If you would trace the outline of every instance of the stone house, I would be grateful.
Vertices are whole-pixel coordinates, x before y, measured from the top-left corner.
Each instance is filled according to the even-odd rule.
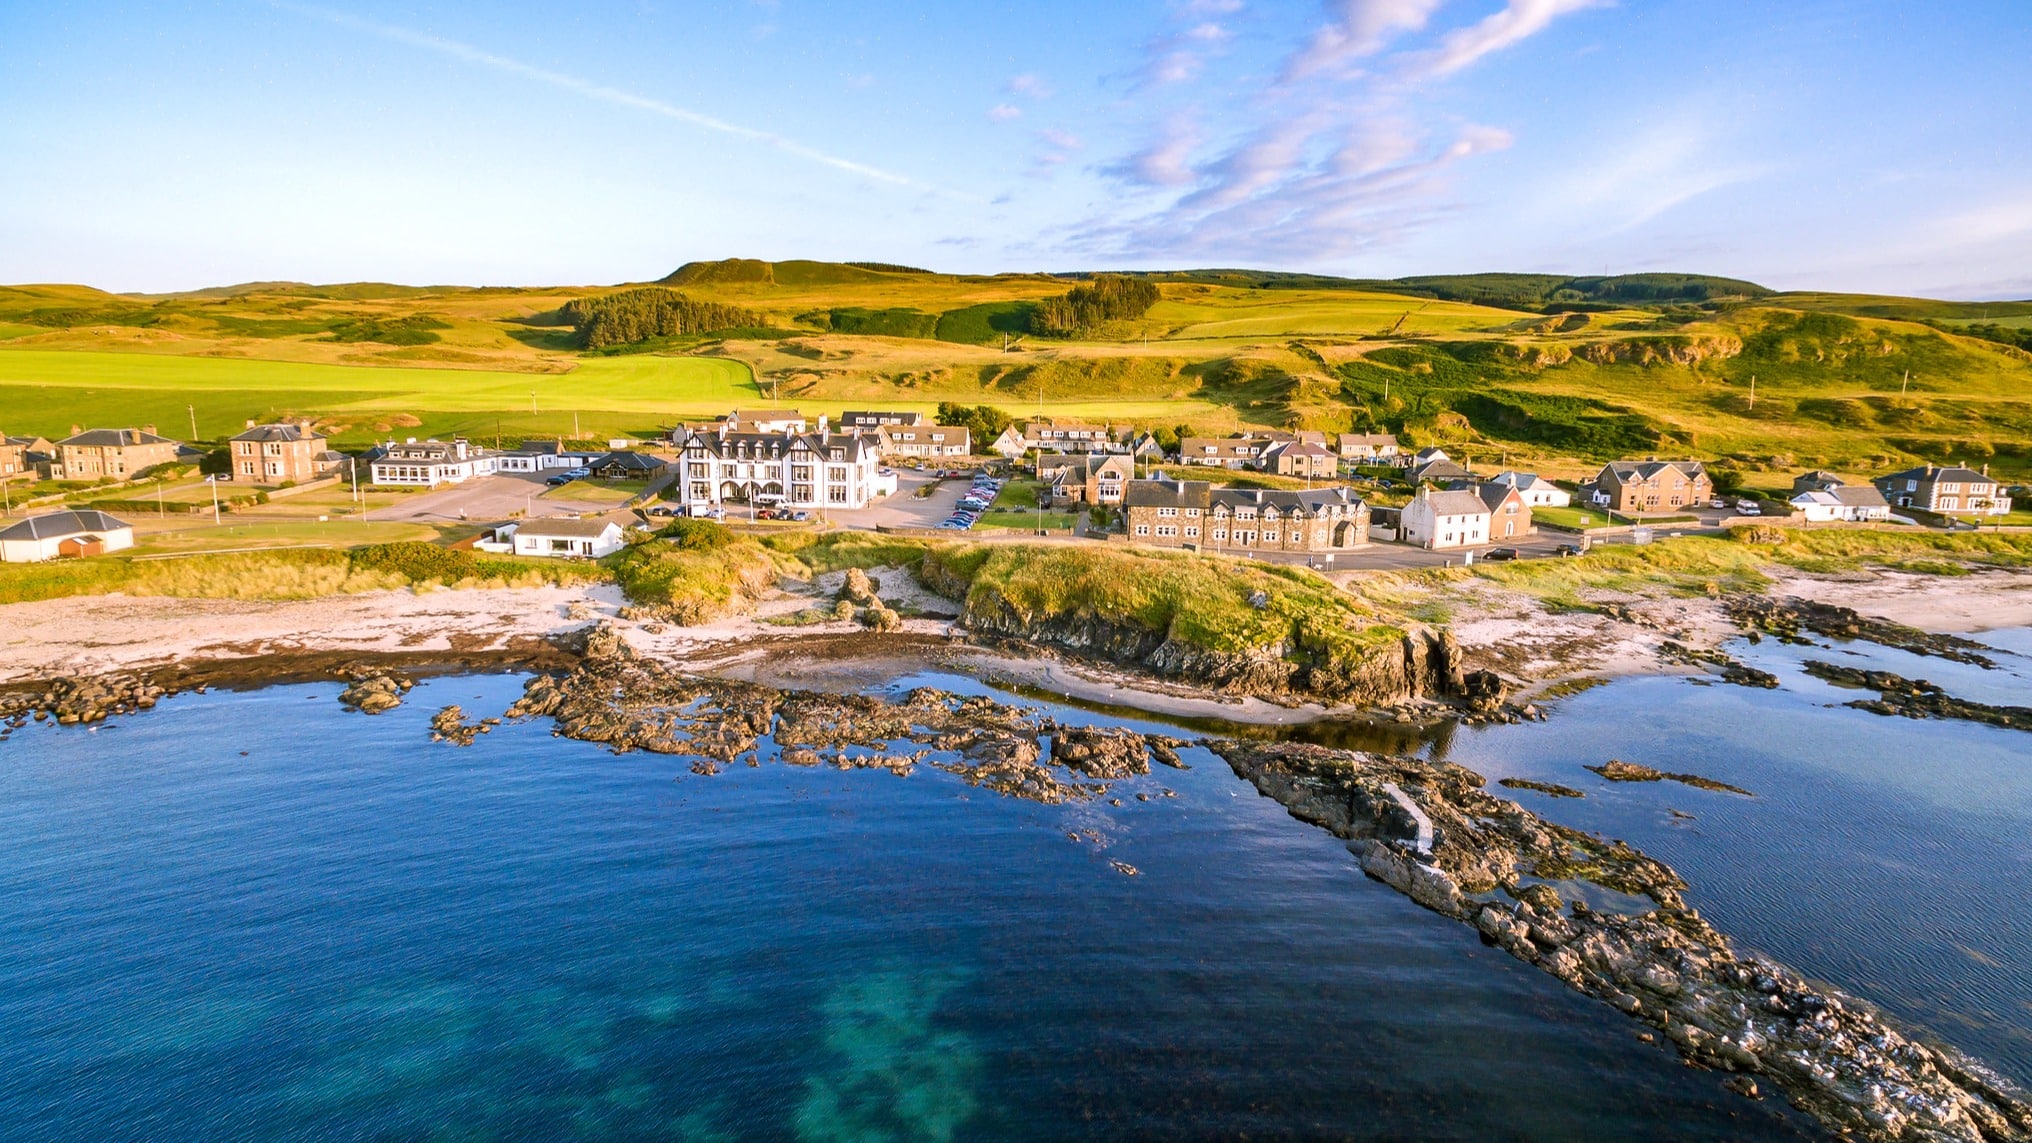
[[[331,469],[327,439],[308,424],[281,423],[261,424],[249,421],[245,431],[229,439],[230,479],[259,484],[303,483],[326,475]]]
[[[1072,454],[1125,452],[1127,446],[1117,441],[1111,427],[1056,420],[1047,418],[1010,425],[990,447],[991,451],[1014,460],[1033,450]]]
[[[1263,437],[1238,435],[1226,438],[1185,438],[1180,441],[1179,460],[1184,464],[1239,469],[1249,467],[1257,463],[1265,449],[1275,442]]]
[[[1512,471],[1505,471],[1492,478],[1490,483],[1505,484],[1516,487],[1522,496],[1526,505],[1531,508],[1548,507],[1568,507],[1572,498],[1568,491],[1535,474]]]
[[[1077,504],[1118,504],[1122,502],[1125,486],[1135,477],[1134,460],[1127,454],[1085,454],[1077,455],[1048,454],[1037,457],[1036,472],[1054,506]]]
[[[35,476],[37,461],[46,464],[54,460],[55,445],[40,436],[7,436],[0,433],[0,481]]]
[[[1135,543],[1167,547],[1192,547],[1214,551],[1323,553],[1353,549],[1368,543],[1369,508],[1351,488],[1334,488],[1303,491],[1217,488],[1206,482],[1159,477],[1130,482],[1123,495],[1126,535]]]
[[[1380,462],[1395,463],[1400,457],[1400,446],[1393,433],[1343,433],[1336,436],[1335,448],[1342,460],[1354,464]]]
[[[1890,504],[1942,514],[2005,515],[2011,511],[2011,500],[2000,485],[1989,477],[1987,464],[1981,472],[1960,466],[1936,466],[1928,464],[1875,479],[1873,483]]]
[[[1699,461],[1650,461],[1612,461],[1605,465],[1595,478],[1583,486],[1583,496],[1589,503],[1628,513],[1656,512],[1688,509],[1706,504],[1713,497],[1713,483]]]
[[[1338,457],[1321,444],[1308,441],[1298,440],[1274,443],[1263,451],[1257,461],[1257,467],[1263,471],[1286,476],[1314,478],[1331,478],[1337,473],[1339,462]]]
[[[177,441],[157,435],[152,424],[139,428],[85,430],[74,424],[71,436],[55,443],[56,457],[53,475],[65,480],[129,479],[150,468],[176,462],[180,447]]]
[[[1425,485],[1402,509],[1400,515],[1400,539],[1430,549],[1451,549],[1472,547],[1489,541],[1491,517],[1489,507],[1478,493],[1465,490],[1437,490]]]

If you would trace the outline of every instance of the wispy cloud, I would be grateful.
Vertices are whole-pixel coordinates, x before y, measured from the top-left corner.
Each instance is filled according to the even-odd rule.
[[[1324,0],[1324,20],[1285,53],[1279,66],[1212,109],[1176,109],[1155,122],[1144,144],[1096,169],[1126,186],[1146,191],[1075,229],[1072,242],[1092,252],[1122,256],[1184,254],[1315,263],[1392,242],[1453,209],[1447,200],[1459,165],[1513,145],[1510,133],[1498,127],[1441,118],[1428,109],[1425,89],[1543,31],[1566,13],[1598,5],[1605,0],[1505,0],[1501,9],[1470,23],[1437,26],[1446,0]],[[1149,85],[1195,76],[1213,60],[1201,45],[1219,46],[1227,36],[1193,35],[1207,13],[1195,3],[1173,8],[1186,22],[1146,45]],[[1220,88],[1210,81],[1195,85],[1196,94]]]
[[[805,160],[887,185],[954,194],[911,177],[812,147],[774,132],[745,126],[659,100],[494,53],[466,43],[397,26],[370,21],[340,11],[282,0],[269,0],[273,7],[381,38],[539,82],[589,98],[666,118],[716,133],[767,146]]]
[[[1008,103],[1000,103],[990,108],[987,113],[988,118],[997,122],[1007,122],[1020,118],[1023,113],[1020,108]]]
[[[1032,99],[1049,99],[1054,93],[1052,86],[1044,79],[1033,73],[1015,75],[1005,83],[1005,90],[1011,94],[1023,96]]]

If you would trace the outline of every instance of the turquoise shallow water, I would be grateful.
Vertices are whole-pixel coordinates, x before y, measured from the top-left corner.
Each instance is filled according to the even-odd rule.
[[[701,779],[672,757],[625,755],[551,736],[545,723],[506,727],[467,750],[427,742],[428,714],[446,702],[497,712],[520,690],[518,678],[428,680],[400,710],[373,719],[340,711],[331,685],[190,696],[93,731],[34,726],[0,749],[0,1139],[658,1139],[1801,1138],[1801,1127],[1635,1039],[1636,1027],[1359,875],[1344,847],[1257,796],[1208,754],[1150,780],[1178,797],[1054,808],[995,798],[926,768],[913,778],[763,766]],[[1527,755],[1545,739],[1490,734],[1454,745],[1464,753],[1514,739]],[[1577,700],[1568,734],[1591,720]],[[1677,682],[1673,700],[1708,694]],[[1091,828],[1101,846],[1067,840]]]

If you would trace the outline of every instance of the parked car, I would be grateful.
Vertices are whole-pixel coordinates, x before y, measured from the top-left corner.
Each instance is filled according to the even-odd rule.
[[[1712,509],[1725,509],[1729,506],[1724,499],[1718,497],[1710,500],[1708,507]]]
[[[1744,505],[1739,505],[1737,510],[1740,515],[1747,516],[1761,516],[1761,508],[1755,504],[1746,504]]]
[[[592,472],[590,468],[586,467],[579,467],[573,469],[567,470],[563,475],[572,480],[588,478],[592,476]]]
[[[680,509],[667,504],[657,504],[646,508],[646,515],[657,517],[674,517],[680,515]]]
[[[1517,549],[1509,547],[1497,547],[1491,549],[1483,555],[1484,560],[1493,562],[1512,561],[1519,559],[1521,554]]]
[[[550,486],[561,486],[569,484],[575,479],[568,475],[559,474],[547,477],[545,483]]]
[[[1558,545],[1554,550],[1555,555],[1562,558],[1576,557],[1582,554],[1583,549],[1577,545],[1568,543]]]
[[[792,512],[790,518],[794,521],[806,521],[810,519],[810,513],[806,511],[800,510]]]
[[[781,518],[783,514],[776,509],[764,507],[756,510],[753,517],[758,520],[775,520]]]

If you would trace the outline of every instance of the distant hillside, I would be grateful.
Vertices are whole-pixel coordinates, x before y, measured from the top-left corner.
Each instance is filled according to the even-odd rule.
[[[844,263],[798,260],[775,262],[751,259],[727,259],[719,261],[687,263],[658,281],[658,285],[700,285],[765,284],[800,287],[861,284],[888,281],[900,276],[928,276],[931,271],[902,266],[872,262]]]
[[[1564,309],[1613,308],[1626,305],[1695,304],[1727,299],[1759,299],[1773,294],[1770,289],[1751,282],[1716,276],[1679,273],[1650,273],[1608,276],[1573,276],[1506,273],[1419,276],[1393,279],[1356,279],[1314,274],[1231,269],[1140,272],[1157,281],[1190,282],[1255,289],[1338,290],[1381,292],[1536,312]],[[1088,273],[1064,275],[1088,278]]]

